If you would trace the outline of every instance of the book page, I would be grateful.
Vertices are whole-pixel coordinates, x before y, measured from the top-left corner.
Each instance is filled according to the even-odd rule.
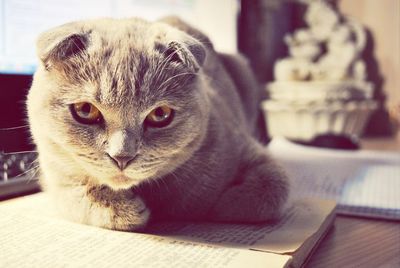
[[[56,218],[48,207],[49,201],[46,195],[41,193],[14,201],[0,202],[0,265],[4,267],[222,267],[287,267],[292,257],[248,250],[219,247],[183,241],[179,241],[165,237],[143,234],[113,231],[74,223]]]
[[[335,202],[327,200],[304,199],[299,201],[294,202],[293,206],[289,208],[282,219],[277,223],[248,224],[208,223],[173,223],[157,224],[151,227],[150,232],[160,235],[186,241],[194,241],[204,243],[211,245],[220,245],[226,247],[245,248],[282,254],[292,254],[298,250],[304,243],[308,239],[312,238],[315,234],[324,232],[331,224],[334,216]],[[315,242],[320,238],[315,237]]]
[[[274,139],[268,147],[268,151],[274,156],[285,169],[291,179],[292,189],[292,199],[310,197],[334,199],[338,202],[338,213],[357,215],[364,215],[382,218],[400,219],[400,194],[387,194],[398,188],[400,180],[400,153],[367,151],[362,150],[356,151],[351,151],[327,149],[321,149],[298,145],[282,139]],[[358,195],[354,191],[364,194],[362,196]]]

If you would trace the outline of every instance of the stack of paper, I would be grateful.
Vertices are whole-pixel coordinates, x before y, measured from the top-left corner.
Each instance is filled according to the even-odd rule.
[[[269,144],[268,149],[273,156],[278,159],[287,172],[292,181],[292,197],[296,199],[304,196],[335,199],[338,203],[338,213],[364,216],[400,220],[400,153],[395,152],[353,151],[326,149],[319,149],[295,144],[280,138],[276,138]]]

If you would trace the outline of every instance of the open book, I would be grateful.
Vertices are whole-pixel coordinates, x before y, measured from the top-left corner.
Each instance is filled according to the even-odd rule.
[[[363,150],[353,151],[315,148],[296,144],[281,138],[274,138],[268,147],[269,152],[276,158],[285,169],[292,180],[292,195],[294,199],[308,197],[333,199],[338,202],[337,213],[370,217],[400,220],[400,152],[384,152]]]
[[[304,199],[293,204],[279,222],[266,224],[182,223],[160,223],[152,225],[145,233],[134,233],[114,231],[69,222],[59,218],[51,207],[50,202],[45,192],[0,203],[0,266],[5,267],[213,267],[300,267],[332,225],[335,214],[335,202],[326,200]]]

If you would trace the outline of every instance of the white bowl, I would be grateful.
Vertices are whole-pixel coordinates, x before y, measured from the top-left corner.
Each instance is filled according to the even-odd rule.
[[[280,81],[278,82],[274,82],[267,84],[267,91],[271,99],[280,100],[316,101],[322,101],[326,100],[329,101],[344,100],[356,100],[371,99],[373,92],[373,85],[370,83],[362,81],[286,81],[284,82]]]
[[[338,101],[334,102],[307,102],[301,103],[297,102],[270,100],[262,102],[262,108],[264,112],[268,132],[270,136],[283,136],[287,138],[303,141],[311,141],[315,136],[325,134],[334,134],[358,138],[362,133],[365,125],[370,115],[377,107],[377,102],[370,100],[342,102]]]

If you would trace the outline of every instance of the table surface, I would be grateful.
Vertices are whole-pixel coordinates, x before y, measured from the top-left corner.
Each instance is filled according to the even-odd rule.
[[[310,259],[306,266],[311,268],[318,267],[322,267],[326,268],[333,267],[369,267],[373,268],[378,267],[383,267],[388,268],[395,267],[400,268],[400,222],[396,221],[381,220],[344,216],[337,216],[333,227],[328,233]],[[362,148],[368,149],[390,151],[400,151],[400,132],[397,137],[389,138],[375,138],[363,139],[361,142]]]

